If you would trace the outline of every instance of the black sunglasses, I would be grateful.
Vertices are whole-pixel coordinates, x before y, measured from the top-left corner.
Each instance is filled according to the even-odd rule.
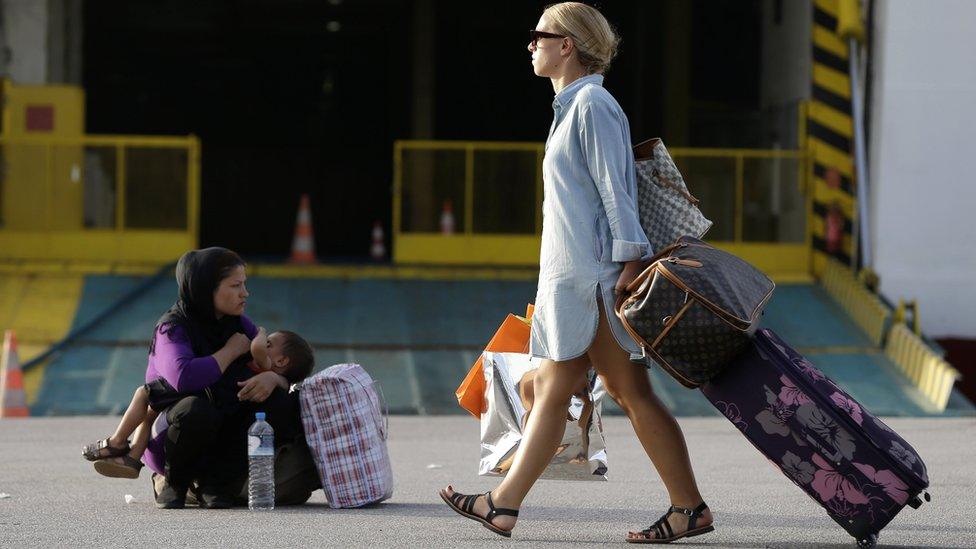
[[[550,33],[536,30],[533,29],[529,31],[530,42],[535,48],[539,39],[548,38],[566,38],[567,36],[563,35]]]

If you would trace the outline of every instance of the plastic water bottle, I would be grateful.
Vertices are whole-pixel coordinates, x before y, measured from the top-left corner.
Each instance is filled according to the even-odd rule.
[[[248,430],[249,481],[248,485],[249,509],[265,511],[274,509],[274,431],[271,425],[265,422],[265,412],[256,412],[256,420]]]

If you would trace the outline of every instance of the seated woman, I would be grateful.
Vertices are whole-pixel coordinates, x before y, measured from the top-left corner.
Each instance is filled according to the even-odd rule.
[[[179,392],[162,376],[137,388],[131,401],[114,433],[105,439],[86,445],[83,449],[83,458],[93,462],[95,471],[107,477],[137,479],[144,463],[140,461],[148,444],[151,428],[159,413],[188,395]],[[276,331],[268,335],[264,328],[259,328],[256,336],[250,343],[250,349],[253,360],[247,364],[253,373],[273,371],[285,377],[288,382],[293,384],[301,382],[310,374],[314,366],[313,352],[309,344],[296,333],[284,330]]]
[[[175,269],[180,299],[158,320],[150,349],[146,377],[147,384],[162,379],[175,390],[176,396],[151,426],[147,420],[142,427],[153,431],[142,460],[158,474],[153,477],[157,506],[161,508],[183,508],[190,485],[197,484],[199,506],[207,508],[225,508],[234,504],[247,477],[246,432],[257,411],[263,411],[275,430],[276,447],[303,441],[297,394],[287,394],[288,379],[272,370],[255,374],[248,368],[250,340],[258,334],[257,327],[243,314],[247,299],[245,263],[237,254],[223,247],[186,252]],[[296,493],[275,493],[282,503],[303,503],[317,486],[316,478],[306,475],[300,485],[291,484]],[[107,442],[98,452],[108,460],[121,454]],[[296,452],[311,465],[307,450]]]

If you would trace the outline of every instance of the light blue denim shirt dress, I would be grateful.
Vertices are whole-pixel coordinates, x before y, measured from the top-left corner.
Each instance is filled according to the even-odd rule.
[[[602,87],[603,75],[589,75],[576,80],[557,94],[553,102],[554,118],[547,141],[543,169],[544,191],[542,237],[539,280],[531,328],[530,351],[532,356],[559,361],[573,359],[586,353],[594,339],[598,324],[597,297],[601,297],[615,340],[636,359],[642,355],[639,346],[625,330],[613,311],[615,299],[613,289],[622,269],[622,262],[649,258],[654,254],[638,220],[636,176],[628,119],[613,96]]]

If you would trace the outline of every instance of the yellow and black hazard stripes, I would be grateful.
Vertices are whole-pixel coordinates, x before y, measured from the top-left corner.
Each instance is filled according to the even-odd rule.
[[[813,0],[812,59],[812,78],[811,101],[807,111],[807,145],[813,161],[813,204],[810,225],[814,255],[813,267],[816,274],[822,273],[828,256],[833,256],[848,265],[854,250],[852,235],[856,211],[853,148],[853,133],[848,45],[837,33],[838,0]]]

